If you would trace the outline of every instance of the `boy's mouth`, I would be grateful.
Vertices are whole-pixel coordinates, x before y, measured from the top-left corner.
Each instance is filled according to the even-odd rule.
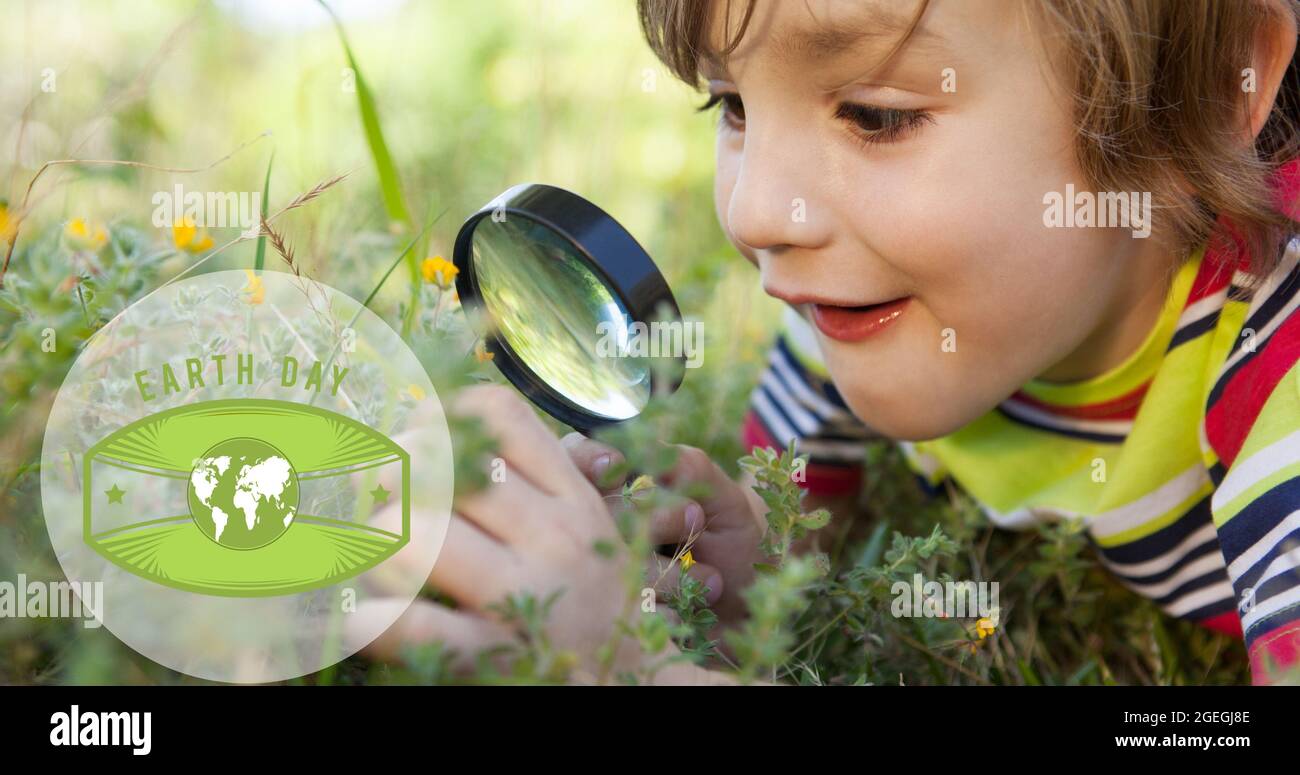
[[[878,303],[861,305],[845,304],[822,296],[798,292],[777,287],[773,284],[765,284],[764,289],[769,295],[783,300],[800,311],[813,322],[822,333],[833,339],[846,342],[862,341],[886,329],[900,318],[911,300],[911,296],[901,296]]]
[[[823,334],[833,339],[848,342],[862,341],[884,330],[897,321],[907,307],[910,297],[903,297],[876,304],[857,306],[847,306],[819,303],[811,304],[813,322]]]

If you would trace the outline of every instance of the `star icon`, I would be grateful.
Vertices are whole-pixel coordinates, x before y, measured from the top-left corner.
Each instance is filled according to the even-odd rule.
[[[108,490],[103,491],[107,495],[109,504],[117,503],[121,505],[125,491],[121,489],[115,484]]]
[[[389,496],[390,492],[384,488],[382,484],[379,484],[375,489],[370,492],[376,504],[382,503],[386,503]]]

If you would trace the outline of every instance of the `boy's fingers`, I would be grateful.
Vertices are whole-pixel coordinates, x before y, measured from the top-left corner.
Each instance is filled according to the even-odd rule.
[[[445,420],[441,404],[435,398],[430,397],[418,400],[401,433],[390,436],[390,441],[406,452],[425,451],[437,445],[438,433],[445,428]],[[357,492],[370,491],[378,484],[391,492],[400,492],[402,485],[402,465],[389,465],[360,470],[351,474]],[[429,436],[432,431],[435,435]]]
[[[439,641],[455,653],[454,666],[461,671],[472,671],[478,654],[486,650],[511,646],[517,642],[514,633],[504,624],[461,611],[455,611],[425,600],[416,600],[407,607],[404,601],[393,599],[380,599],[361,603],[355,612],[348,616],[345,626],[345,640],[354,650],[361,645],[360,653],[370,658],[394,661],[401,661],[404,648]],[[375,632],[385,622],[392,621],[396,614],[396,620],[376,637]]]
[[[447,534],[442,548],[428,578],[429,585],[447,594],[461,604],[480,609],[503,598],[518,587],[519,563],[518,556],[459,515],[453,515],[447,529]]]
[[[715,504],[711,502],[725,497],[732,490],[729,486],[734,484],[723,469],[719,466],[700,449],[683,445],[675,445],[678,453],[676,462],[671,470],[663,475],[664,482],[669,485],[702,484],[710,486],[711,493],[701,496],[701,504],[709,511],[724,504]]]
[[[390,559],[367,572],[366,579],[378,592],[389,595],[397,595],[409,590],[417,583],[422,586],[428,583],[429,569],[429,553],[436,545],[441,552],[447,544],[448,532],[452,520],[459,519],[445,513],[439,515],[423,509],[411,508],[409,515],[409,539],[407,544]],[[403,517],[401,503],[391,502],[369,518],[368,525],[398,535],[403,533]],[[505,546],[484,547],[478,553],[489,558],[497,556],[497,561],[509,562],[494,553],[498,551],[510,553]],[[448,551],[457,551],[453,545]]]
[[[680,587],[681,564],[668,558],[656,555],[651,557],[647,563],[647,580],[655,590],[657,600],[665,601],[670,593],[675,592]],[[707,589],[705,596],[707,602],[711,605],[719,599],[723,590],[723,582],[720,572],[710,564],[696,562],[687,572],[688,576],[704,584]]]
[[[706,525],[705,515],[702,507],[693,500],[685,500],[673,507],[655,512],[651,518],[650,533],[651,542],[656,545],[669,544],[683,544],[702,534]]]
[[[530,406],[511,389],[494,383],[463,388],[455,397],[455,406],[460,413],[479,417],[500,444],[500,452],[507,464],[507,474],[521,474],[543,491],[557,495],[567,495],[581,492],[590,485],[570,460],[556,437],[541,421]]]
[[[483,489],[456,499],[455,510],[485,531],[504,543],[519,549],[546,543],[554,538],[556,529],[569,530],[574,526],[562,523],[557,526],[553,521],[544,519],[539,507],[543,499],[551,498],[522,476],[507,472],[504,481],[488,483]]]
[[[739,486],[731,480],[727,473],[700,449],[677,444],[679,454],[675,467],[662,477],[668,485],[680,486],[688,484],[702,485],[705,492],[692,494],[710,517],[710,526],[715,530],[728,530],[738,528],[754,528],[754,514],[764,514],[768,511],[751,488]],[[724,515],[725,523],[719,523],[717,516]]]
[[[619,451],[605,444],[593,440],[577,432],[573,432],[561,438],[561,442],[573,463],[586,479],[603,492],[615,490],[623,484],[625,475],[608,476],[608,472],[623,461],[623,456]]]

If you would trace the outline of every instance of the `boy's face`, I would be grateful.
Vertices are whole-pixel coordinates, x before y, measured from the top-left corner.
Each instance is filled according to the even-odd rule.
[[[718,133],[715,202],[720,221],[737,248],[759,268],[765,291],[793,303],[817,326],[819,342],[836,385],[855,413],[874,429],[898,439],[924,439],[949,433],[984,413],[1032,378],[1079,380],[1116,365],[1140,344],[1159,309],[1167,267],[1153,239],[1135,239],[1129,228],[1048,228],[1043,224],[1048,192],[1093,191],[1076,165],[1069,90],[1058,83],[1036,26],[1018,3],[933,0],[917,30],[886,68],[870,71],[899,40],[916,4],[878,0],[759,0],[743,42],[724,62],[703,65],[711,95],[725,95]],[[714,52],[721,47],[724,2],[715,2],[709,39]],[[866,34],[842,38],[827,31],[844,25]],[[732,2],[732,32],[744,4]]]

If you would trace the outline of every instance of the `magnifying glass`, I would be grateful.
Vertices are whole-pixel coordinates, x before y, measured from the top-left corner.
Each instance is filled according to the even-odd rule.
[[[666,353],[657,347],[656,326],[680,324],[680,311],[665,279],[647,253],[619,223],[596,205],[567,190],[544,184],[520,184],[509,189],[465,220],[457,236],[453,256],[458,294],[463,308],[477,322],[495,365],[520,392],[553,417],[587,435],[597,427],[628,421],[640,414],[652,396],[670,392],[679,387],[686,353]]]

